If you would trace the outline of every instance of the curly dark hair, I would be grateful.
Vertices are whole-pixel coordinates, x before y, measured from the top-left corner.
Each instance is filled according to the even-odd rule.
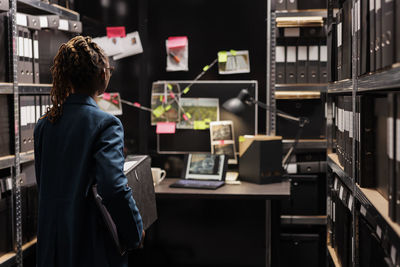
[[[59,119],[62,114],[63,103],[64,103],[66,99],[73,91],[77,93],[84,93],[90,95],[94,94],[99,90],[93,85],[100,72],[107,64],[107,57],[104,52],[96,43],[92,41],[91,37],[76,36],[67,42],[61,45],[55,57],[51,68],[51,72],[53,79],[52,87],[50,95],[53,106],[47,110],[46,116],[50,122],[54,123]]]

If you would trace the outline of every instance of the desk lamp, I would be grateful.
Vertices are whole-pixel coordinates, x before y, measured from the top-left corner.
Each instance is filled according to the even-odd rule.
[[[273,108],[257,100],[252,97],[247,89],[242,89],[238,95],[234,98],[228,100],[221,106],[226,110],[234,114],[239,115],[246,109],[246,106],[257,105],[263,109],[276,112],[277,116],[281,117],[287,120],[298,122],[299,130],[296,136],[295,141],[287,153],[284,157],[282,161],[282,166],[285,166],[285,170],[286,169],[291,155],[295,149],[299,139],[300,139],[301,133],[305,125],[310,123],[309,119],[305,117],[295,117],[290,115],[275,108]],[[257,155],[258,159],[271,160],[271,151],[263,151],[261,150],[271,149],[282,150],[282,145],[280,140],[279,142],[279,146],[273,145],[267,148],[267,147],[260,148],[257,153],[260,153],[264,155]],[[252,179],[256,181],[254,182],[263,183],[262,178],[258,178],[256,179]],[[260,171],[260,175],[262,176],[264,172]],[[274,158],[273,161],[277,161]]]

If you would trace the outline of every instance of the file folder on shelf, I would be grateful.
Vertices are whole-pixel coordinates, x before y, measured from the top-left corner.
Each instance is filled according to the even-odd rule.
[[[33,83],[33,60],[32,45],[31,32],[26,28],[24,28],[24,54],[25,62],[24,60],[25,78],[26,78],[25,83]]]
[[[327,46],[325,45],[321,46],[320,47],[320,67],[319,71],[320,75],[319,82],[322,83],[326,83],[327,81],[328,76],[327,69],[327,59],[328,61],[327,54]]]
[[[394,39],[395,47],[395,54],[396,62],[400,62],[400,0],[395,0],[395,40]]]
[[[352,27],[352,10],[351,6],[352,2],[350,1],[346,1],[343,5],[342,28],[343,32],[341,33],[343,34],[342,39],[343,44],[342,51],[342,79],[350,79],[351,77],[352,69],[351,71],[352,63]]]
[[[395,209],[396,208],[395,203],[396,196],[395,195],[396,190],[395,161],[395,157],[396,139],[395,141],[396,133],[396,126],[395,128],[396,121],[396,95],[393,93],[389,93],[387,97],[388,116],[386,121],[387,125],[386,129],[387,137],[387,153],[388,183],[388,187],[389,209],[389,217],[394,221],[396,220],[396,216]]]
[[[9,48],[8,41],[8,17],[7,13],[0,13],[0,82],[8,82],[9,80],[9,59],[8,46]],[[9,2],[7,1],[3,1],[7,3]]]
[[[382,0],[375,0],[375,66],[376,70],[378,70],[382,68],[382,49],[381,45],[382,27],[382,7],[381,9]]]
[[[297,77],[296,70],[296,47],[294,46],[287,46],[286,49],[286,83],[289,84],[295,84],[296,82],[296,75]]]
[[[307,55],[307,46],[298,46],[297,57],[297,83],[307,83],[307,70],[306,65],[308,56]]]
[[[336,34],[337,32],[337,43],[336,41],[337,47],[337,79],[338,81],[343,80],[342,69],[343,54],[342,52],[343,48],[342,41],[342,27],[343,29],[342,19],[343,13],[341,8],[338,13],[336,18],[337,20],[337,29]]]
[[[285,47],[283,46],[276,46],[276,84],[284,84],[286,75],[285,74],[285,64],[286,58]]]
[[[400,94],[395,94],[396,100],[396,108],[395,131],[395,135],[396,149],[394,154],[395,156],[395,181],[396,179],[395,190],[396,190],[394,194],[395,196],[395,206],[396,222],[400,224],[400,149],[397,148],[400,144]]]
[[[360,22],[362,25],[360,35],[361,48],[360,55],[360,75],[366,74],[369,70],[370,67],[369,62],[369,31],[368,20],[369,16],[368,3],[369,0],[358,0],[361,1],[361,22]]]
[[[369,28],[369,59],[370,57],[369,64],[370,62],[369,71],[373,73],[376,69],[375,58],[375,52],[376,54],[375,47],[375,41],[376,37],[375,26],[375,18],[376,14],[375,9],[375,0],[369,0],[369,19],[368,17],[369,23],[368,22]]]
[[[8,11],[9,9],[9,1],[0,1],[0,10],[4,11]]]
[[[39,48],[38,31],[34,31],[32,32],[33,46],[32,50],[33,52],[33,74],[34,72],[33,79],[34,83],[38,84],[39,82],[40,84],[40,79],[39,60]]]
[[[319,62],[319,48],[316,44],[316,46],[309,46],[308,49],[308,69],[307,67],[308,73],[308,82],[311,83],[318,83],[319,81],[319,72],[318,68]]]
[[[395,34],[394,27],[395,27],[394,22],[395,17],[394,13],[395,9],[394,2],[396,0],[382,0],[382,34],[381,38],[382,46],[381,44],[382,50],[382,68],[390,66],[394,63],[394,45],[395,39],[394,32]],[[400,16],[398,13],[397,16]],[[397,27],[400,27],[398,24]]]

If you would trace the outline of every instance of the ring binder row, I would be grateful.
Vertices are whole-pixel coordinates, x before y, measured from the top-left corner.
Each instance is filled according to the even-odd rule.
[[[356,96],[355,116],[356,124],[356,129],[352,129],[351,96],[335,96],[332,106],[336,140],[336,150],[340,163],[349,177],[352,177],[352,142],[355,142],[356,152],[354,163],[355,163],[356,172],[355,180],[362,188],[376,188],[381,195],[388,200],[389,217],[395,222],[400,224],[400,93],[387,93],[387,96],[365,95]]]
[[[279,45],[276,48],[276,83],[279,84],[313,83],[327,83],[327,45],[311,45],[307,46],[303,45],[297,46],[289,45],[285,46]]]
[[[44,69],[45,76],[42,82],[51,83],[49,71],[53,59],[61,43],[70,39],[74,34],[82,32],[82,26],[81,22],[62,19],[58,15],[40,16],[35,16],[19,13],[18,12],[16,17],[18,37],[17,42],[18,64],[17,68],[18,72],[18,83],[35,83],[37,84],[41,82],[40,78],[41,74],[40,68]],[[8,31],[7,25],[8,21],[7,13],[0,13],[0,82],[12,82],[9,78]],[[55,35],[65,36],[65,38],[52,40],[46,36],[42,38],[40,33],[50,31]],[[9,1],[0,1],[4,3]]]
[[[400,0],[357,0],[353,6],[351,0],[345,0],[332,24],[328,29],[328,49],[329,53],[328,57],[333,59],[337,56],[337,61],[331,60],[329,70],[329,82],[338,81],[351,78],[352,52],[351,30],[354,25],[355,32],[357,57],[357,75],[360,76],[372,72],[387,68],[400,61]]]
[[[34,143],[33,134],[36,123],[47,111],[47,109],[51,107],[50,95],[21,95],[20,98],[20,151],[25,152],[30,151],[34,149]]]

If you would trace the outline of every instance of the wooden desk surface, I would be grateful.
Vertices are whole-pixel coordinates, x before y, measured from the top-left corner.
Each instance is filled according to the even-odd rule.
[[[266,184],[262,185],[244,182],[242,181],[240,185],[229,185],[227,184],[215,190],[200,189],[174,188],[168,187],[179,179],[173,178],[165,178],[159,185],[155,186],[155,193],[158,198],[164,197],[169,198],[173,197],[178,198],[226,198],[263,199],[267,200],[272,199],[284,199],[290,196],[290,181],[284,181],[280,183]]]

